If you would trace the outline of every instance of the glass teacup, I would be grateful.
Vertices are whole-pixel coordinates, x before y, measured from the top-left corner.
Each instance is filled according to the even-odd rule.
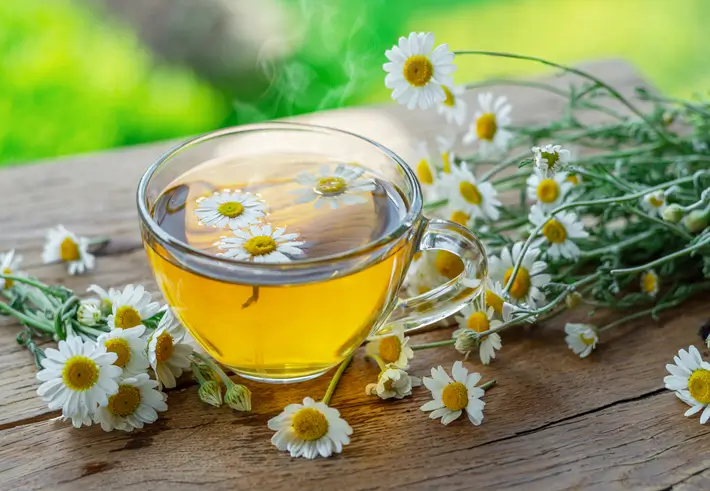
[[[293,123],[269,123],[227,129],[200,136],[173,149],[152,165],[141,179],[138,190],[138,205],[143,239],[155,278],[170,306],[200,345],[214,358],[242,376],[260,381],[291,382],[315,378],[343,360],[369,336],[384,334],[397,323],[409,331],[451,316],[480,293],[488,271],[484,248],[470,231],[452,222],[423,218],[421,189],[409,166],[390,150],[366,138],[340,130]],[[402,299],[397,295],[415,253],[432,249],[444,250],[461,258],[461,273],[452,280],[414,298]]]

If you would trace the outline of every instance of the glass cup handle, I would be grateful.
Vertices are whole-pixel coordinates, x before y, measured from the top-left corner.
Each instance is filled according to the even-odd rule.
[[[426,326],[441,320],[457,312],[480,295],[484,288],[488,273],[488,264],[484,246],[467,228],[448,220],[430,219],[427,224],[418,246],[418,251],[437,250],[447,251],[459,257],[463,263],[463,272],[451,280],[423,294],[410,298],[397,300],[393,310],[383,325],[385,331],[394,324],[402,325],[406,331]]]

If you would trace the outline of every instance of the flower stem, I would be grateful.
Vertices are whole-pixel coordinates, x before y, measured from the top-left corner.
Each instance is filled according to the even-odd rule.
[[[227,388],[234,384],[231,380],[219,366],[215,363],[207,356],[202,355],[202,354],[195,351],[192,355],[210,367],[220,378]]]
[[[486,391],[491,388],[497,384],[497,380],[495,379],[493,379],[485,383],[480,386],[479,387],[485,391]]]
[[[341,363],[330,382],[325,395],[321,401],[327,405],[329,405],[331,399],[338,384],[341,377],[353,358],[354,354],[351,354]]]
[[[365,356],[370,358],[377,363],[378,367],[379,367],[380,371],[382,371],[386,370],[386,365],[382,359],[379,355],[369,354]]]
[[[34,287],[40,290],[46,294],[52,296],[56,296],[56,292],[50,287],[32,278],[14,275],[9,275],[0,273],[0,278],[13,281],[13,282],[26,284]]]
[[[32,327],[41,331],[48,334],[55,334],[55,331],[49,324],[38,321],[4,303],[0,303],[0,311],[5,311],[9,315],[11,315],[24,324],[28,326]]]
[[[411,348],[413,350],[420,350],[439,347],[452,345],[455,344],[456,339],[449,339],[440,341],[423,344],[417,345],[412,345]]]
[[[687,255],[692,252],[705,246],[710,243],[710,235],[708,237],[693,245],[650,262],[636,267],[611,270],[611,274],[614,275],[630,274],[642,272],[660,265],[677,258]]]

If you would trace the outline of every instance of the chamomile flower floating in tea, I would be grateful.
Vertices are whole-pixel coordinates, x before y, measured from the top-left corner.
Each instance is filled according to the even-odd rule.
[[[550,211],[559,206],[565,201],[567,194],[574,185],[567,179],[568,175],[563,172],[557,173],[548,177],[547,174],[539,169],[536,169],[527,180],[527,196],[529,200],[536,201],[543,210]]]
[[[204,198],[198,198],[195,213],[203,225],[212,227],[237,229],[258,223],[266,214],[266,205],[257,197],[253,194],[237,190],[232,191],[226,190],[216,192],[211,196]]]
[[[0,255],[0,273],[6,275],[18,275],[20,265],[22,261],[22,255],[16,255],[14,249],[6,253]],[[13,285],[13,280],[0,278],[0,290],[14,286]]]
[[[513,136],[511,132],[505,128],[511,124],[510,113],[513,107],[507,102],[507,98],[502,96],[495,98],[492,93],[478,94],[478,101],[480,108],[474,115],[473,121],[468,133],[463,137],[463,142],[468,144],[478,142],[480,150],[483,155],[489,155],[503,152],[508,149],[509,142]]]
[[[315,201],[314,208],[320,208],[326,205],[335,210],[339,206],[368,203],[367,198],[363,194],[373,192],[376,188],[376,183],[370,179],[360,179],[364,172],[364,168],[339,163],[332,171],[328,165],[323,165],[316,174],[306,171],[300,173],[295,177],[296,182],[306,187],[292,192],[299,195],[294,202],[301,204]]]
[[[141,429],[147,423],[154,423],[158,418],[158,412],[166,411],[168,407],[165,401],[167,396],[157,389],[158,382],[149,378],[147,373],[138,373],[134,377],[124,378],[119,383],[117,392],[109,397],[106,404],[97,408],[94,414],[94,422],[99,423],[104,431],[111,431],[115,429],[130,432],[136,429]]]
[[[177,379],[191,364],[189,357],[193,349],[185,343],[186,331],[175,317],[170,308],[164,314],[155,330],[148,339],[148,357],[150,365],[154,372],[159,383],[158,387],[175,388]]]
[[[108,291],[101,287],[97,285],[93,284],[87,288],[87,292],[96,294],[98,297],[98,301],[99,307],[103,316],[108,317],[113,311],[113,298],[121,293],[113,288],[109,288]]]
[[[413,358],[414,354],[413,350],[408,345],[410,338],[404,336],[404,328],[400,325],[395,325],[391,330],[391,334],[386,336],[380,337],[368,342],[366,346],[366,353],[371,356],[380,358],[385,364],[404,369],[408,367],[409,361]]]
[[[710,418],[710,371],[710,363],[703,360],[698,349],[691,345],[687,351],[680,349],[674,359],[675,364],[667,364],[666,369],[671,374],[664,378],[665,387],[670,390],[675,391],[676,396],[691,407],[684,413],[686,417],[694,415],[701,411],[700,423],[705,424]]]
[[[589,324],[584,324],[566,323],[565,330],[566,335],[565,340],[570,350],[581,358],[585,358],[592,352],[599,340],[597,328],[593,325]]]
[[[438,45],[434,50],[435,37],[433,33],[412,33],[407,37],[400,37],[397,45],[384,53],[390,61],[383,65],[383,69],[388,73],[385,79],[385,86],[393,90],[392,98],[411,109],[415,108],[426,109],[438,102],[446,101],[446,94],[442,86],[453,86],[453,80],[451,75],[458,68],[453,64],[454,54],[449,51],[447,44]]]
[[[524,303],[534,308],[545,304],[545,296],[541,289],[551,281],[551,275],[544,273],[548,264],[537,259],[541,253],[540,249],[530,248],[525,253],[520,266],[509,290],[510,299],[516,303]],[[501,249],[500,257],[492,255],[489,260],[490,279],[506,286],[511,278],[523,248],[523,242],[516,242],[512,248],[512,252],[507,246]]]
[[[271,441],[280,451],[288,451],[292,457],[301,457],[313,459],[320,455],[322,457],[328,457],[334,453],[340,453],[344,445],[350,444],[350,435],[354,432],[349,424],[340,417],[339,411],[321,402],[317,402],[307,396],[301,404],[289,404],[282,413],[268,421],[268,428],[277,432],[272,437]]]
[[[570,161],[571,155],[570,151],[565,149],[560,145],[547,144],[543,146],[536,146],[532,148],[535,166],[547,176],[551,175],[560,170],[566,168]]]
[[[481,425],[483,418],[483,409],[485,404],[481,399],[485,393],[484,386],[480,387],[476,386],[481,379],[481,375],[475,372],[470,374],[461,361],[457,361],[453,364],[452,371],[453,379],[447,374],[441,366],[431,369],[431,377],[424,377],[421,382],[430,390],[433,400],[426,403],[420,409],[426,412],[431,411],[430,419],[441,418],[442,424],[447,425],[459,417],[465,410],[470,421],[475,425]]]
[[[641,291],[652,297],[656,296],[659,290],[659,278],[657,274],[654,270],[648,270],[641,275],[640,285],[641,287]]]
[[[492,307],[488,307],[484,312],[476,309],[472,303],[459,312],[462,313],[455,317],[460,328],[453,332],[453,338],[457,340],[455,346],[458,351],[467,356],[474,349],[478,348],[480,360],[484,365],[488,365],[493,358],[494,360],[496,350],[500,350],[502,345],[500,336],[496,333],[490,334],[479,340],[476,335],[494,328],[502,324],[500,320],[494,318],[495,311]]]
[[[463,163],[459,165],[452,165],[451,174],[443,174],[439,182],[440,195],[448,197],[450,206],[455,210],[463,212],[472,218],[479,218],[489,220],[497,220],[501,214],[498,208],[502,205],[497,196],[497,192],[489,182],[479,182],[470,170]]]
[[[152,317],[160,311],[160,305],[156,302],[152,302],[152,295],[141,285],[136,286],[129,284],[121,291],[114,291],[111,299],[112,305],[112,312],[107,318],[107,324],[113,329],[125,329],[134,327],[143,324],[145,320]]]
[[[464,124],[467,114],[467,103],[462,97],[465,91],[464,86],[455,85],[449,86],[443,85],[442,87],[446,96],[444,100],[437,103],[436,107],[439,114],[443,114],[448,124],[452,124],[455,123],[460,126]]]
[[[391,399],[389,398],[401,399],[408,396],[411,396],[413,387],[417,387],[421,385],[421,379],[408,374],[405,370],[393,366],[387,367],[379,374],[377,384],[367,384],[365,391],[367,395],[376,395],[382,399]]]
[[[146,371],[150,367],[146,353],[146,342],[142,337],[145,331],[145,327],[142,324],[135,327],[122,329],[118,328],[113,330],[98,337],[97,343],[104,346],[108,352],[112,352],[116,354],[117,358],[114,364],[123,370],[123,377],[131,377]]]
[[[301,248],[304,242],[293,240],[299,237],[299,233],[285,233],[285,228],[281,227],[274,228],[270,225],[258,226],[254,225],[245,230],[233,230],[235,237],[224,237],[217,244],[218,248],[225,251],[218,255],[225,257],[240,260],[250,260],[254,262],[273,263],[282,263],[291,261],[293,257],[305,254]]]
[[[108,352],[103,345],[97,345],[90,341],[84,341],[78,335],[58,342],[58,349],[46,348],[44,352],[46,356],[41,362],[43,369],[37,373],[36,378],[42,383],[36,392],[47,403],[50,410],[62,409],[63,420],[71,420],[75,428],[91,424],[94,407],[108,404],[108,397],[118,392],[118,381],[122,371],[120,367],[113,365],[117,358],[117,354]]]
[[[584,229],[583,225],[574,213],[564,211],[556,214],[552,218],[548,217],[539,205],[532,205],[529,217],[530,222],[537,227],[542,225],[541,233],[542,237],[536,240],[533,244],[538,247],[544,245],[546,248],[546,254],[555,259],[562,257],[569,260],[576,261],[580,254],[580,250],[574,240],[588,237],[588,233]]]
[[[94,269],[95,259],[94,255],[88,252],[89,243],[89,239],[84,237],[80,237],[69,231],[61,225],[56,226],[58,227],[48,230],[42,257],[44,264],[58,262],[63,262],[67,264],[68,271],[70,275],[81,274],[88,270]]]
[[[648,194],[643,197],[641,201],[641,205],[646,212],[653,216],[658,216],[662,214],[666,206],[666,198],[665,194],[663,190],[659,190]]]

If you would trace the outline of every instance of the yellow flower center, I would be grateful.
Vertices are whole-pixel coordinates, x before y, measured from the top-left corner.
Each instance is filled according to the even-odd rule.
[[[13,286],[14,282],[14,281],[9,279],[5,279],[4,282],[6,288],[9,288]],[[7,268],[6,268],[1,271],[5,275],[12,275],[13,273],[11,269]]]
[[[567,237],[567,233],[565,227],[561,223],[554,219],[550,219],[543,227],[542,232],[549,242],[558,244],[565,242]]]
[[[450,221],[465,226],[467,225],[470,219],[469,215],[462,211],[455,211],[451,214],[450,219]]]
[[[338,194],[343,192],[347,186],[345,180],[339,177],[325,177],[319,179],[316,185],[315,189],[318,193],[326,195]]]
[[[580,336],[581,341],[587,346],[592,346],[595,342],[595,338],[593,335],[590,337],[586,337],[584,333],[580,334]]]
[[[521,299],[526,297],[530,289],[531,283],[529,272],[526,268],[520,267],[509,291],[511,296],[517,299]],[[507,284],[513,274],[514,268],[511,268],[506,271],[504,278],[504,283]]]
[[[455,104],[455,97],[449,88],[445,86],[442,86],[443,89],[446,97],[442,104],[444,104],[452,108]]]
[[[218,210],[219,213],[230,218],[234,218],[239,216],[243,213],[244,207],[241,203],[237,202],[226,202],[219,205]]]
[[[537,188],[537,195],[539,199],[542,203],[551,203],[555,202],[558,198],[560,193],[560,189],[558,183],[553,179],[545,179],[540,182]]]
[[[464,271],[464,265],[460,258],[454,254],[443,250],[441,250],[436,252],[435,263],[434,261],[435,267],[439,273],[447,278],[452,279],[456,277]]]
[[[657,195],[653,195],[649,198],[649,202],[653,207],[658,208],[664,205],[664,198],[662,197],[659,198]]]
[[[492,141],[497,131],[497,122],[495,114],[491,113],[485,113],[479,117],[476,121],[476,130],[478,137],[482,140]]]
[[[110,412],[116,416],[123,417],[129,416],[135,412],[140,405],[141,399],[140,390],[134,386],[126,385],[120,385],[117,393],[109,397],[107,407]]]
[[[477,187],[473,184],[467,181],[462,181],[459,186],[459,190],[462,197],[468,202],[475,205],[480,205],[482,202],[482,197]]]
[[[546,160],[548,167],[548,169],[553,169],[554,167],[557,163],[559,159],[559,154],[556,152],[548,153],[550,152],[541,152],[542,158]]]
[[[642,289],[645,293],[650,294],[654,294],[657,289],[657,281],[658,279],[656,274],[651,272],[643,274],[642,281]]]
[[[379,343],[379,354],[382,359],[385,363],[394,363],[399,359],[401,351],[401,343],[400,339],[396,336],[387,336],[389,337],[382,338]]]
[[[690,394],[693,398],[695,400],[702,404],[710,404],[710,371],[703,369],[698,369],[693,372],[690,377],[688,383],[688,387]]]
[[[433,175],[427,160],[423,158],[419,163],[417,167],[417,176],[421,183],[429,185],[433,184]]]
[[[294,433],[300,440],[311,441],[316,440],[326,435],[329,426],[326,417],[319,411],[313,408],[303,408],[294,414],[292,418],[291,425]]]
[[[447,385],[442,392],[442,402],[444,403],[445,407],[452,411],[458,411],[464,409],[468,403],[468,392],[466,386],[460,382],[454,382]]]
[[[482,312],[474,312],[468,317],[466,325],[468,329],[475,331],[473,332],[481,333],[487,331],[489,328],[489,321],[486,313]]]
[[[108,352],[112,352],[117,354],[117,360],[113,364],[121,368],[125,368],[131,357],[131,351],[128,342],[122,338],[113,338],[107,340],[104,344]]]
[[[485,302],[488,307],[492,307],[497,314],[502,315],[504,300],[497,294],[491,290],[486,290],[485,295]]]
[[[72,390],[77,391],[84,391],[89,389],[95,385],[99,377],[99,368],[95,362],[86,356],[76,355],[69,358],[65,364],[62,373],[64,384]]]
[[[425,55],[415,55],[409,57],[405,62],[403,69],[403,74],[406,81],[411,85],[417,87],[422,87],[427,85],[430,81],[433,75],[434,68],[430,60]]]
[[[579,183],[579,177],[575,174],[569,174],[566,179],[568,181],[575,185],[578,185]]]
[[[277,249],[277,244],[275,240],[268,236],[255,236],[246,241],[244,245],[244,249],[253,256],[259,256],[269,254]]]
[[[72,261],[76,261],[80,259],[80,253],[79,248],[77,243],[73,241],[70,237],[66,237],[62,242],[60,246],[60,257],[62,261],[68,262]]]
[[[171,335],[167,332],[162,332],[159,336],[157,340],[155,349],[156,361],[159,363],[163,363],[167,361],[172,357],[174,348],[173,339]]]
[[[446,151],[441,153],[442,161],[442,168],[444,173],[451,173],[451,164],[449,154],[450,153]]]
[[[131,306],[125,306],[118,308],[114,317],[114,321],[115,327],[125,329],[134,327],[142,324],[142,320],[140,315],[138,311]]]

